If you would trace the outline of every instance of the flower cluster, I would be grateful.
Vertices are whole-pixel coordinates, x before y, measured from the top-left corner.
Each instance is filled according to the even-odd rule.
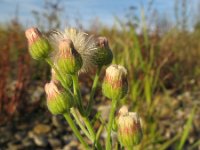
[[[119,104],[119,101],[127,95],[128,89],[127,71],[122,65],[112,65],[108,66],[112,61],[113,57],[113,54],[109,46],[107,38],[103,37],[95,37],[73,28],[65,29],[64,31],[54,30],[49,32],[48,36],[46,36],[40,32],[37,28],[30,28],[25,32],[28,42],[30,55],[37,60],[45,60],[51,67],[51,81],[45,85],[45,90],[47,97],[47,106],[50,112],[55,115],[60,114],[64,116],[76,136],[86,149],[90,149],[88,143],[84,140],[77,127],[77,124],[83,132],[85,136],[93,142],[93,146],[98,150],[103,149],[100,143],[99,135],[101,134],[102,128],[97,131],[94,130],[93,126],[93,122],[89,120],[90,113],[92,108],[94,97],[98,84],[100,72],[104,66],[107,66],[102,84],[102,94],[111,100],[111,108],[108,121],[106,125],[102,122],[101,126],[106,128],[107,132],[107,136],[105,145],[107,150],[111,150],[112,148],[111,134],[113,125],[116,123],[119,142],[122,146],[130,148],[140,143],[142,138],[142,130],[140,122],[140,119],[136,113],[128,112],[127,107],[123,106],[119,111],[118,115],[115,120],[115,112]],[[93,69],[97,70],[92,87],[89,101],[87,107],[84,106],[78,81],[79,74]],[[101,122],[100,118],[95,119]]]

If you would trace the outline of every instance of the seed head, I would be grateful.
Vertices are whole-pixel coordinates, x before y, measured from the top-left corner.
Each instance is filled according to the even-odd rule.
[[[83,65],[82,66],[80,72],[85,72],[85,71],[93,69],[95,67],[95,63],[93,61],[94,55],[95,57],[96,51],[95,52],[96,48],[97,50],[95,40],[93,36],[89,36],[89,35],[81,31],[77,30],[73,28],[68,28],[70,29],[65,29],[65,31],[63,32],[56,30],[50,32],[49,37],[49,41],[50,39],[52,46],[55,48],[53,49],[58,49],[58,46],[61,40],[62,41],[64,39],[69,39],[72,41],[74,48],[80,55],[81,56]]]

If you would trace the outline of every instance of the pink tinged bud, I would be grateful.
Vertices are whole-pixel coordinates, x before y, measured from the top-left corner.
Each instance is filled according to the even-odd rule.
[[[116,120],[118,128],[118,136],[120,143],[126,147],[132,147],[140,143],[142,139],[142,132],[140,119],[137,113],[131,112],[127,112],[128,109],[124,107],[123,107],[119,110],[119,114]]]
[[[109,45],[108,39],[105,37],[99,37],[98,40],[97,46],[100,48],[106,49],[111,51]]]
[[[108,65],[112,62],[113,56],[112,52],[109,46],[108,41],[106,37],[99,37],[97,40],[96,52],[94,56],[93,61],[95,64],[96,65],[100,67],[102,67],[104,65]]]
[[[71,95],[63,90],[63,91],[58,89],[58,88],[55,83],[51,81],[51,82],[46,84],[45,86],[45,90],[47,97],[47,106],[49,110],[52,114],[62,114],[66,112],[72,105],[73,99]]]
[[[38,41],[36,40],[42,37],[42,36],[41,32],[36,28],[30,28],[26,30],[25,33],[26,37],[28,40],[29,45],[31,45],[35,42]]]
[[[98,40],[98,46],[101,47],[107,47],[105,48],[109,47],[107,38],[105,37],[99,37]]]
[[[30,28],[25,31],[25,34],[28,41],[29,51],[31,56],[35,59],[40,60],[38,59],[43,59],[47,58],[50,53],[52,50],[50,45],[48,41],[37,28]]]
[[[118,65],[111,65],[106,69],[106,73],[104,78],[102,88],[103,94],[107,97],[111,99],[117,99],[115,100],[121,99],[127,94],[128,88],[127,73],[126,69],[122,66]]]
[[[54,84],[56,83],[51,82],[49,84],[48,82],[45,86],[45,91],[47,95],[47,101],[50,101],[57,97],[60,93],[56,85]]]
[[[122,106],[120,110],[119,111],[117,116],[122,115],[128,115],[128,110],[127,106]],[[117,119],[119,118],[116,117],[113,124],[113,130],[116,131],[117,131]]]
[[[69,39],[65,39],[59,42],[59,53],[60,57],[67,58],[73,57],[73,51],[74,47],[72,41]]]
[[[117,87],[122,86],[123,82],[127,79],[127,71],[123,66],[119,65],[113,65],[109,66],[106,70],[106,72],[105,81],[113,85],[114,88],[119,88]]]
[[[58,50],[58,54],[57,54],[55,62],[59,69],[65,74],[73,74],[77,72],[82,66],[82,59],[80,55],[75,49],[73,43],[70,39],[64,39],[59,42]]]

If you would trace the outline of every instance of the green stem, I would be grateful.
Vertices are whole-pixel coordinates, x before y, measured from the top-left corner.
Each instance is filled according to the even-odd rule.
[[[94,144],[97,148],[99,150],[103,149],[102,148],[98,141],[97,139],[96,141],[96,136],[93,128],[90,122],[87,117],[80,116],[82,117],[80,118],[82,118],[84,122],[86,127],[87,127],[87,131],[81,122],[74,108],[71,108],[71,112],[75,119],[77,123],[85,134]],[[88,132],[89,130],[89,134]]]
[[[127,150],[133,150],[133,147],[129,147],[131,146],[127,147]]]
[[[82,115],[84,112],[83,106],[82,102],[80,90],[78,82],[78,75],[72,75],[73,84],[74,96],[75,97],[78,104],[78,107]]]
[[[98,141],[96,144],[97,150],[102,150],[103,149],[100,143]]]
[[[64,116],[66,119],[69,125],[73,131],[76,136],[85,148],[87,150],[89,150],[89,146],[87,144],[84,140],[76,126],[70,116],[68,112],[64,114]]]
[[[95,142],[96,140],[97,145],[97,149],[100,150],[102,150],[102,147],[100,143],[99,144],[99,139],[104,127],[105,126],[101,125],[97,132]]]
[[[97,87],[100,75],[101,67],[99,68],[98,69],[95,76],[92,87],[92,90],[91,90],[89,102],[87,108],[87,113],[88,117],[91,111],[92,106],[94,97]]]
[[[50,58],[46,58],[45,61],[53,68],[57,75],[62,85],[67,91],[68,92],[73,96],[72,92],[71,91],[68,87],[66,83],[65,85],[65,80],[64,80],[62,75],[57,68],[53,63]]]
[[[83,107],[81,95],[79,86],[78,81],[78,75],[74,74],[76,75],[72,75],[73,85],[74,93],[74,97],[76,98],[79,105],[79,110],[82,115],[82,118],[84,122],[86,127],[88,130],[91,137],[93,143],[96,144],[96,140],[95,142],[96,136],[94,130],[90,122],[85,114]],[[99,144],[98,141],[97,144]]]
[[[93,127],[87,117],[83,116],[83,119],[86,126],[93,140],[92,141],[93,143],[97,148],[99,150],[103,149],[102,148],[99,142],[96,137],[96,135],[94,131]]]
[[[106,150],[111,150],[112,146],[111,141],[111,134],[112,126],[114,118],[114,114],[116,109],[117,104],[117,100],[112,100],[111,108],[109,116],[108,128],[107,133],[106,146]]]
[[[98,130],[96,136],[96,140],[98,141],[103,130],[104,127],[105,126],[101,124],[101,125]]]
[[[72,106],[70,113],[71,111],[71,113],[79,126],[85,134],[90,140],[94,140],[92,138],[85,127],[84,126],[82,122],[80,121],[79,117],[76,112],[76,111]]]
[[[96,136],[93,128],[90,122],[87,117],[84,116],[82,117],[87,128],[93,140],[91,141],[94,142],[96,137]]]

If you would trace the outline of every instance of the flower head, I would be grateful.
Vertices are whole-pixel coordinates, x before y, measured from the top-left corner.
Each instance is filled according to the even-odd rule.
[[[59,40],[58,51],[55,57],[55,63],[61,71],[62,73],[67,74],[75,74],[81,68],[82,64],[82,59],[79,53],[76,51],[72,42],[70,39],[64,39],[60,41]]]
[[[94,55],[95,55],[96,45],[95,41],[93,37],[94,36],[89,36],[89,35],[81,31],[79,31],[73,28],[68,28],[70,29],[65,29],[65,31],[63,32],[56,30],[52,31],[49,36],[50,41],[55,49],[57,50],[59,46],[60,41],[61,41],[64,39],[69,39],[72,41],[74,48],[81,56],[83,65],[82,66],[81,71],[84,71],[92,69],[95,65],[93,61]]]
[[[119,65],[111,65],[106,69],[106,73],[104,78],[102,88],[103,94],[107,97],[111,99],[117,100],[121,99],[127,94],[128,88],[127,75],[127,71],[123,66]]]
[[[116,120],[118,129],[117,130],[118,138],[121,144],[125,146],[126,147],[133,147],[135,145],[139,144],[141,142],[143,134],[142,133],[140,118],[137,113],[133,112],[128,112],[128,108],[125,106],[123,106],[119,111],[119,112],[118,116]]]
[[[97,43],[97,51],[96,49],[95,54],[93,60],[93,61],[98,67],[102,67],[103,65],[107,65],[111,63],[113,58],[113,55],[108,43],[108,41],[106,37],[99,37],[97,40],[96,45]]]
[[[55,84],[55,83],[51,81],[51,82],[46,84],[45,86],[45,90],[47,97],[47,106],[49,110],[52,114],[61,114],[67,111],[72,105],[73,99],[70,94],[64,91],[58,89],[58,88]]]
[[[25,34],[28,41],[29,51],[32,57],[35,59],[40,60],[38,59],[43,59],[47,58],[52,50],[50,45],[48,41],[37,28],[30,28],[26,30]]]

